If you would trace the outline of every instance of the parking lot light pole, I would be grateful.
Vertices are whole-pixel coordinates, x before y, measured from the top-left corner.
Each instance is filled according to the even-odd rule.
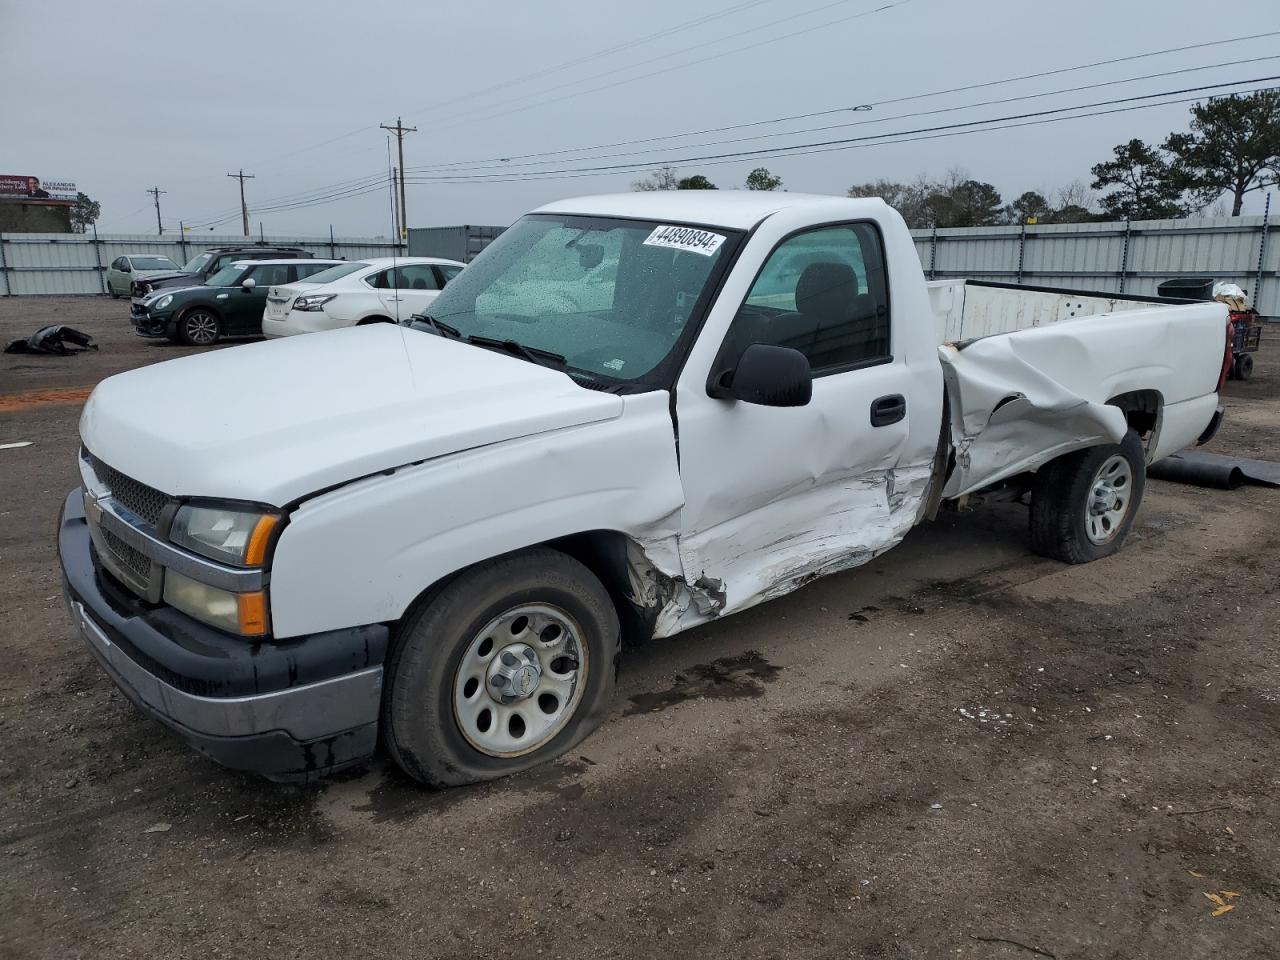
[[[243,236],[249,239],[250,233],[247,206],[245,201],[244,182],[247,179],[253,179],[255,175],[245,175],[242,169],[237,173],[227,173],[228,177],[239,179],[242,220]]]

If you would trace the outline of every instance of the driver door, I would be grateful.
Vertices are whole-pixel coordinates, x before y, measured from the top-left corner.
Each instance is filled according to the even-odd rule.
[[[909,437],[908,372],[903,359],[893,356],[888,282],[880,233],[874,224],[862,222],[821,227],[789,235],[775,245],[734,315],[711,370],[686,368],[677,392],[680,464],[685,503],[681,519],[680,552],[687,582],[719,594],[720,613],[729,613],[784,593],[821,574],[862,563],[895,543],[915,520],[915,512],[903,511],[904,485],[896,470]],[[708,396],[706,378],[716,370],[731,369],[743,350],[752,343],[769,343],[801,351],[809,361],[813,376],[811,401],[805,406],[776,407]]]
[[[263,314],[265,309],[267,293],[272,285],[283,285],[290,282],[293,267],[281,264],[260,264],[252,267],[240,280],[240,284],[229,290],[228,304],[225,333],[230,336],[260,333]],[[243,287],[244,281],[251,277],[256,283],[250,290]]]

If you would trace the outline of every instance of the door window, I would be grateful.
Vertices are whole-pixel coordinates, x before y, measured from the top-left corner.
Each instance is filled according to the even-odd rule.
[[[111,269],[118,271],[124,271],[124,263],[123,258],[116,258],[111,264]]]
[[[301,280],[309,278],[316,274],[329,269],[333,265],[325,264],[305,263],[307,264],[297,264],[295,267],[297,274],[297,279]]]
[[[439,289],[439,284],[435,273],[429,264],[411,264],[396,268],[396,284],[399,289],[423,291],[434,291]]]
[[[761,270],[733,322],[720,357],[730,366],[750,343],[765,343],[794,348],[806,355],[816,376],[891,359],[889,306],[882,245],[878,231],[871,224],[859,223],[823,228],[798,234],[780,243]]]
[[[389,269],[383,270],[364,278],[364,282],[375,289],[384,290],[393,288],[394,280],[392,275],[393,271]]]
[[[282,285],[290,282],[290,266],[283,264],[266,264],[256,266],[249,272],[248,276],[252,276],[258,288],[264,288],[275,285]]]
[[[464,269],[460,266],[450,265],[436,265],[435,269],[439,273],[441,280],[441,285],[446,284],[459,274]]]

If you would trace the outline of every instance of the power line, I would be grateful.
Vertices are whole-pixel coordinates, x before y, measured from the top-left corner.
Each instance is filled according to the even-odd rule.
[[[592,93],[597,93],[642,80],[699,65],[739,53],[765,46],[888,10],[909,3],[913,0],[894,0],[878,7],[751,43],[684,63],[674,65],[586,90],[569,93],[556,97],[544,98],[543,94],[570,84],[566,84],[530,95],[537,98],[537,106],[544,106]],[[464,123],[488,121],[528,109],[529,105],[519,105],[498,112],[479,116],[470,116],[432,127],[437,130],[450,129]],[[807,13],[787,17],[748,31],[733,35],[734,37],[792,20]],[[595,79],[634,68],[637,64],[604,73],[587,79]],[[720,39],[688,48],[684,52],[724,40]],[[811,13],[836,5],[829,4],[807,12]]]
[[[565,61],[557,65],[527,74],[520,75],[481,90],[462,95],[452,100],[453,104],[469,101],[514,85],[536,79],[588,62],[651,42],[760,5],[774,0],[747,0],[733,6],[680,23],[648,35],[613,46],[582,57]],[[256,162],[260,167],[367,132],[377,127],[363,126],[328,139]],[[409,112],[410,117],[434,109],[439,105],[433,104]]]
[[[836,148],[909,135],[917,139],[927,139],[915,135],[970,128],[979,128],[998,123],[1051,116],[1068,112],[1110,106],[1248,84],[1280,80],[1279,75],[1186,88],[999,117],[871,135],[716,154],[592,167],[576,167],[563,170],[533,171],[510,179],[538,179],[562,173],[593,174],[632,172],[664,166],[677,166],[696,163],[704,164],[773,156],[804,155],[815,152],[826,152],[815,148]],[[498,175],[477,175],[473,177],[460,176],[446,177],[417,177],[413,182],[507,182]],[[1236,93],[1253,93],[1255,89]]]
[[[663,141],[816,118],[856,110],[854,106],[842,106],[817,111],[637,139],[556,150],[474,160],[454,161],[415,167],[414,171],[455,167],[559,156],[627,146],[642,145]],[[1135,54],[962,86],[941,89],[907,96],[869,102],[866,106],[885,106],[1063,74],[1188,51],[1204,49],[1252,40],[1280,36],[1280,31],[1271,31]]]
[[[1138,103],[1182,94],[1275,80],[1278,76],[1206,85],[999,117],[811,143],[794,144],[698,157],[673,158],[596,167],[579,167],[533,171],[509,176],[498,174],[470,176],[454,175],[408,177],[407,182],[449,184],[518,182],[547,179],[569,179],[638,172],[659,166],[697,163],[706,166],[737,162],[742,159],[775,156],[800,156],[872,146],[936,139],[1144,109],[1196,101],[1203,97]],[[375,183],[362,187],[350,188],[278,205],[267,210],[299,209],[375,193],[392,180],[384,174]],[[1252,93],[1257,90],[1238,90],[1238,94]],[[1094,110],[1098,106],[1112,109]],[[1115,106],[1136,103],[1136,106]]]
[[[1019,102],[1186,74],[1223,68],[1224,64],[1217,63],[1071,87],[1031,94],[1002,98],[850,122],[753,135],[749,136],[681,145],[682,150],[738,143],[875,124],[916,117],[944,114],[990,106]],[[674,147],[656,147],[642,150],[619,153],[566,158],[566,162],[611,159],[663,152]],[[508,169],[540,165],[546,161],[527,161],[519,163],[493,163],[468,165],[467,170]],[[1231,65],[1236,66],[1280,59],[1277,55],[1233,61]],[[428,168],[413,168],[415,172],[422,172]]]
[[[366,185],[375,180],[380,184],[385,177],[385,171],[328,184],[324,184],[266,199],[259,202],[256,207],[264,211],[271,209],[275,204],[287,202],[296,199],[305,199],[314,196],[319,192],[355,186]],[[195,226],[206,226],[212,223],[226,222],[240,215],[239,208],[225,208],[206,215],[191,224]]]
[[[634,48],[677,33],[682,33],[715,20],[756,7],[775,0],[748,0],[713,13],[703,15],[650,34],[574,59],[537,71],[516,77],[451,100],[451,106],[484,96],[520,83],[525,83],[583,64]],[[433,105],[410,112],[411,116],[437,108]]]

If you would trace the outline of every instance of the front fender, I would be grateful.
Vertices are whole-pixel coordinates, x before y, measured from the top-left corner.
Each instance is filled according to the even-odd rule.
[[[285,638],[329,629],[398,620],[423,590],[447,576],[480,561],[532,545],[589,530],[617,530],[643,543],[674,542],[682,498],[667,391],[625,397],[622,415],[614,419],[549,432],[452,454],[356,481],[302,502],[293,512],[276,548],[270,582],[271,612],[275,636]],[[662,573],[678,577],[682,572],[673,568]]]

